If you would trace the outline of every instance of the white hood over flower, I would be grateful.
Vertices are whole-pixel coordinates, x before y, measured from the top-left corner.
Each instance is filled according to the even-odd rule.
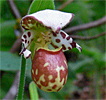
[[[23,34],[22,37],[22,42],[24,45],[24,47],[22,51],[21,50],[21,54],[23,54],[25,58],[27,58],[34,55],[35,49],[37,49],[39,47],[43,47],[49,49],[55,49],[61,47],[62,47],[63,51],[69,50],[73,48],[77,48],[81,53],[81,48],[78,44],[73,41],[73,40],[68,34],[61,30],[61,28],[62,28],[68,24],[72,19],[74,15],[71,13],[62,12],[57,10],[51,10],[47,9],[45,10],[39,11],[35,13],[28,15],[26,15],[26,16],[22,18],[21,22],[21,26],[26,30]]]

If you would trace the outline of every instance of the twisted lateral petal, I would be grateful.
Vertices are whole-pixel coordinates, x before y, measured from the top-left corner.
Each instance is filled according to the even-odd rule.
[[[34,25],[37,26],[36,24],[38,24],[35,22],[38,22],[44,26],[49,27],[47,28],[53,29],[51,30],[55,32],[58,31],[66,25],[72,20],[73,16],[73,14],[72,13],[68,13],[55,10],[51,10],[47,9],[48,10],[43,10],[30,15],[28,15],[24,17],[23,18],[21,22],[23,28],[27,29],[31,29]]]
[[[69,50],[73,48],[77,48],[80,52],[82,51],[81,47],[76,43],[75,43],[71,37],[63,31],[61,30],[60,29],[59,33],[55,34],[57,33],[53,33],[51,45],[55,48],[61,47],[62,46],[63,51]]]

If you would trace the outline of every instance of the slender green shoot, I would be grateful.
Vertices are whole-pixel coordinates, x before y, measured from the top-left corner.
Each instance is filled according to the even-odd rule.
[[[26,64],[26,60],[23,56],[22,54],[21,56],[21,70],[20,77],[19,88],[18,93],[17,100],[22,100],[23,99],[24,91],[25,77]]]
[[[39,96],[37,90],[36,84],[32,81],[29,86],[29,88],[30,96],[31,100],[39,100]]]

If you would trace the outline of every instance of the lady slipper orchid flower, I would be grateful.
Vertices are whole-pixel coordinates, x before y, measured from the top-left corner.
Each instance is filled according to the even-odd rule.
[[[30,15],[26,15],[26,16],[22,18],[21,22],[21,26],[26,30],[23,34],[22,37],[22,43],[24,44],[24,48],[22,49],[21,54],[23,54],[25,58],[29,58],[31,54],[32,62],[32,68],[31,72],[32,74],[32,78],[37,86],[41,89],[45,91],[50,92],[54,91],[56,92],[60,90],[65,84],[67,80],[67,75],[68,71],[66,58],[65,57],[63,51],[69,50],[73,48],[77,48],[81,53],[81,47],[76,43],[73,40],[70,36],[60,29],[62,28],[68,24],[72,19],[74,15],[71,13],[62,12],[55,10],[50,10],[49,9],[45,10],[39,11]]]

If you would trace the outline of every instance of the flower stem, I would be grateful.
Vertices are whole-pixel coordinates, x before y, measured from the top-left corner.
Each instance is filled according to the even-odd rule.
[[[23,98],[24,90],[25,76],[26,64],[26,60],[23,56],[22,54],[21,59],[21,70],[20,77],[19,88],[18,93],[17,100],[22,100]]]

